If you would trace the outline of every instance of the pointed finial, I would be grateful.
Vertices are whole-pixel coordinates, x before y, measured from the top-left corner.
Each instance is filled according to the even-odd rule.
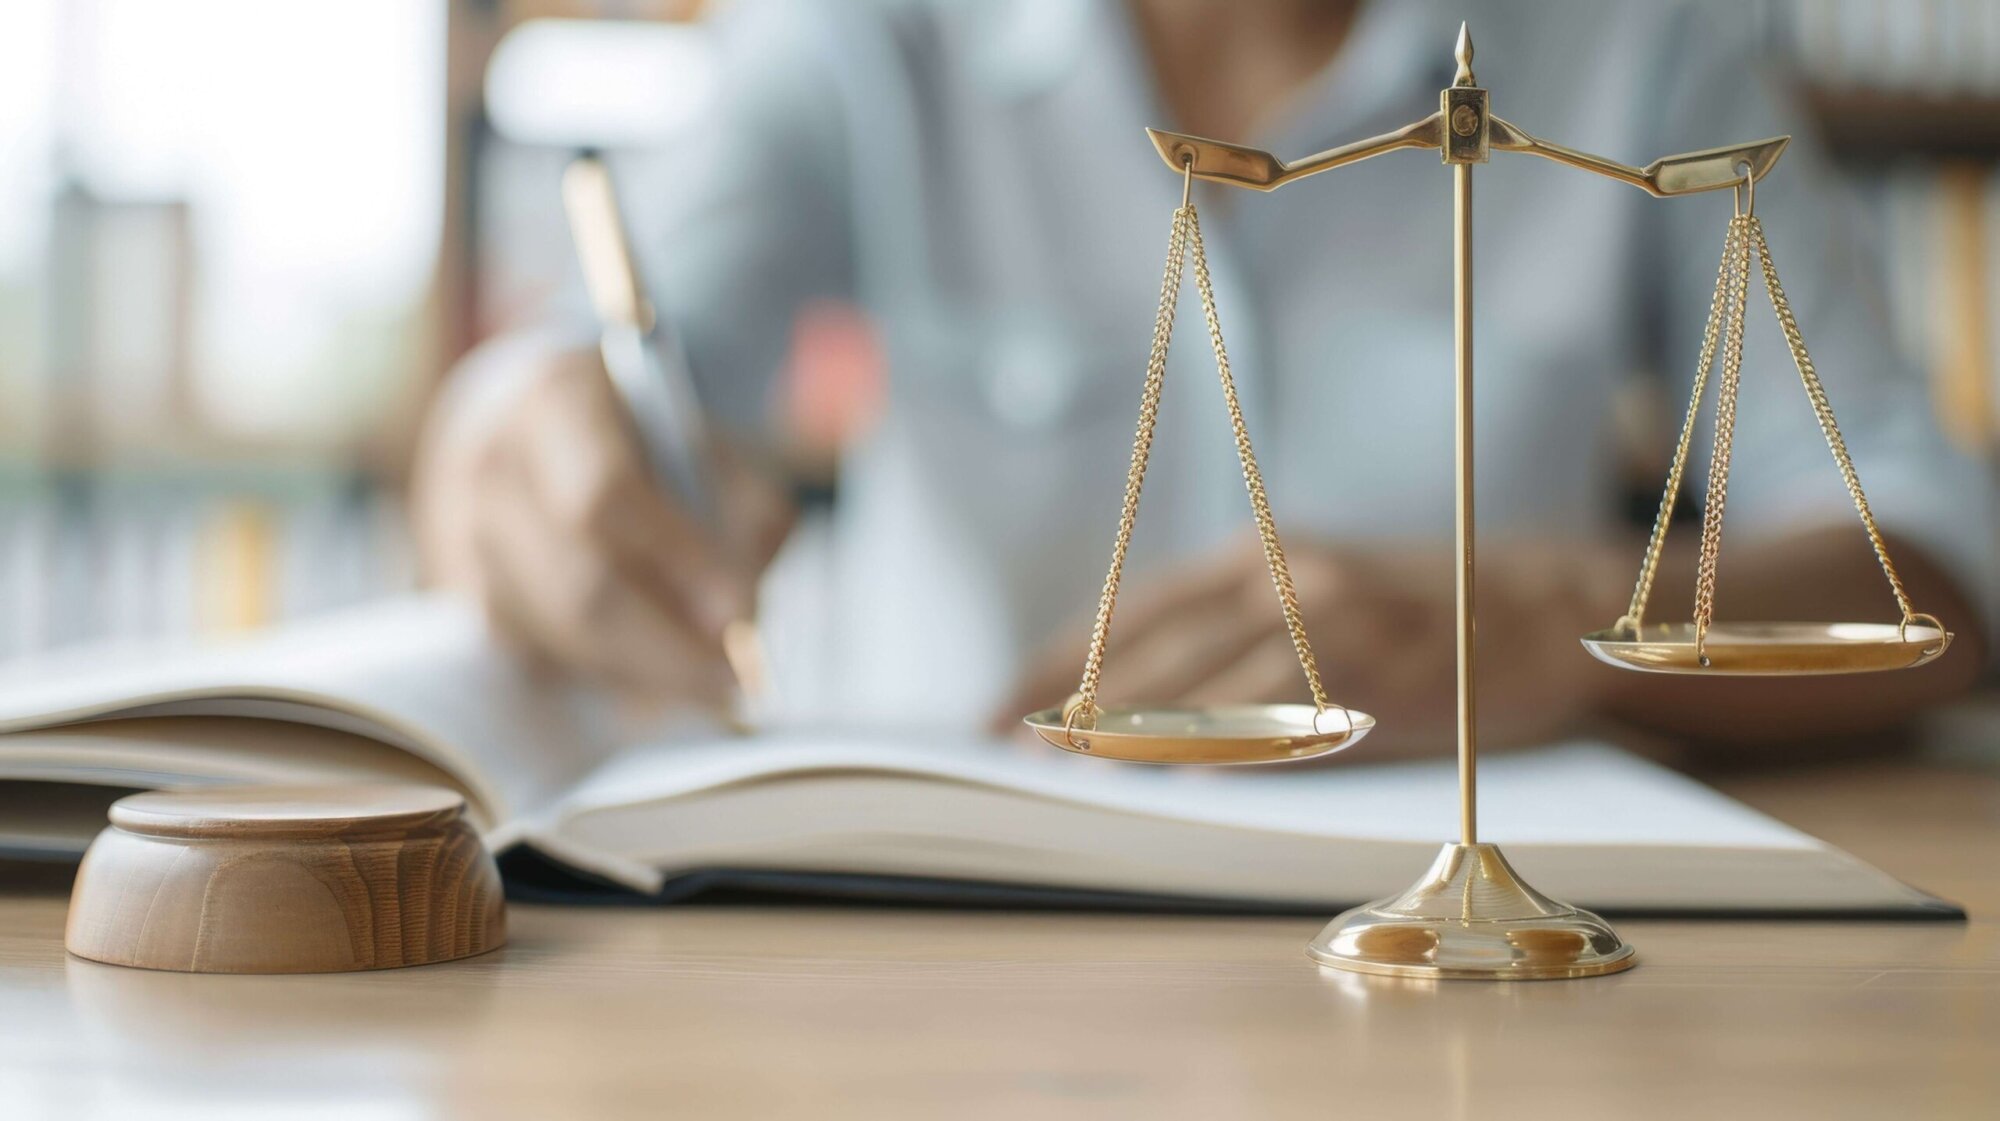
[[[1474,50],[1467,25],[1462,20],[1454,51],[1457,67],[1453,85],[1469,87],[1476,85],[1472,69]]]

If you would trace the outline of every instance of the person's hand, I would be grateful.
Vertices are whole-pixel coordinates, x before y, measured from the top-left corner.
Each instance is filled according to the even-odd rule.
[[[476,597],[502,634],[542,657],[643,700],[721,702],[733,686],[721,639],[726,626],[751,614],[756,578],[783,539],[793,512],[782,490],[722,445],[713,471],[722,526],[702,526],[654,477],[596,351],[507,354],[498,367],[466,372],[509,381],[503,388],[470,384],[458,402],[448,395],[435,410],[420,452],[413,505],[419,545],[431,579]]]
[[[1449,546],[1354,552],[1302,539],[1286,548],[1305,625],[1329,698],[1377,717],[1379,747],[1448,752],[1455,742],[1456,661],[1453,556]],[[1255,539],[1146,581],[1131,581],[1118,598],[1099,703],[1195,704],[1311,700],[1259,546]],[[1480,551],[1476,606],[1479,627],[1478,716],[1483,742],[1524,742],[1558,733],[1593,705],[1608,678],[1577,641],[1580,635],[1608,624],[1621,610],[1635,558],[1588,544],[1563,548],[1494,546]],[[995,727],[1017,723],[1022,713],[1060,702],[1075,691],[1087,648],[1089,619],[1079,619],[1028,665],[1011,703],[994,718]]]

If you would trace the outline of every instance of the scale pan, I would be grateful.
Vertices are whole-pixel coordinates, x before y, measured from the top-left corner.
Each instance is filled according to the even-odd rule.
[[[1360,740],[1376,725],[1373,717],[1355,710],[1330,709],[1322,712],[1309,704],[1239,704],[1183,708],[1157,707],[1109,708],[1102,710],[1093,728],[1076,727],[1072,747],[1061,706],[1029,714],[1024,720],[1046,742],[1064,750],[1121,761],[1166,764],[1244,764],[1305,760],[1337,752]]]
[[[1911,668],[1931,661],[1943,652],[1953,636],[1939,626],[1913,622],[1905,628],[1893,623],[1717,623],[1708,629],[1706,646],[1710,664],[1703,666],[1697,657],[1692,622],[1645,624],[1635,637],[1630,630],[1615,627],[1585,635],[1581,643],[1601,661],[1624,668],[1652,672],[1754,676],[1823,675]]]

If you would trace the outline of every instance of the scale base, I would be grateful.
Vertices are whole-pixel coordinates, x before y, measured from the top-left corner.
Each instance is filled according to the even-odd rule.
[[[1400,895],[1356,908],[1337,917],[1308,945],[1308,954],[1323,966],[1362,973],[1420,979],[1538,980],[1592,977],[1621,971],[1635,964],[1634,951],[1600,916],[1545,897],[1521,880],[1495,845],[1446,844],[1427,874]]]

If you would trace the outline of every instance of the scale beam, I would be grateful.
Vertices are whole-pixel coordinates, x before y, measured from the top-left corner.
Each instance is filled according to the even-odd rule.
[[[1490,120],[1492,149],[1526,153],[1633,185],[1657,197],[1668,197],[1743,186],[1745,164],[1753,179],[1761,179],[1773,168],[1791,140],[1789,136],[1662,157],[1641,169],[1538,139],[1495,115]]]
[[[1443,125],[1441,113],[1392,132],[1347,144],[1287,164],[1266,151],[1158,129],[1147,129],[1147,133],[1164,161],[1178,174],[1191,158],[1195,178],[1268,192],[1289,182],[1392,151],[1409,148],[1441,148]]]
[[[1499,117],[1490,117],[1490,149],[1534,155],[1631,185],[1663,198],[1742,186],[1745,177],[1740,168],[1747,163],[1752,179],[1761,179],[1773,169],[1789,143],[1790,136],[1661,157],[1642,169],[1539,139]],[[1442,146],[1444,123],[1440,112],[1400,129],[1288,162],[1263,150],[1157,129],[1146,131],[1163,160],[1178,173],[1191,158],[1195,178],[1267,192],[1296,180],[1399,149],[1438,149]]]

